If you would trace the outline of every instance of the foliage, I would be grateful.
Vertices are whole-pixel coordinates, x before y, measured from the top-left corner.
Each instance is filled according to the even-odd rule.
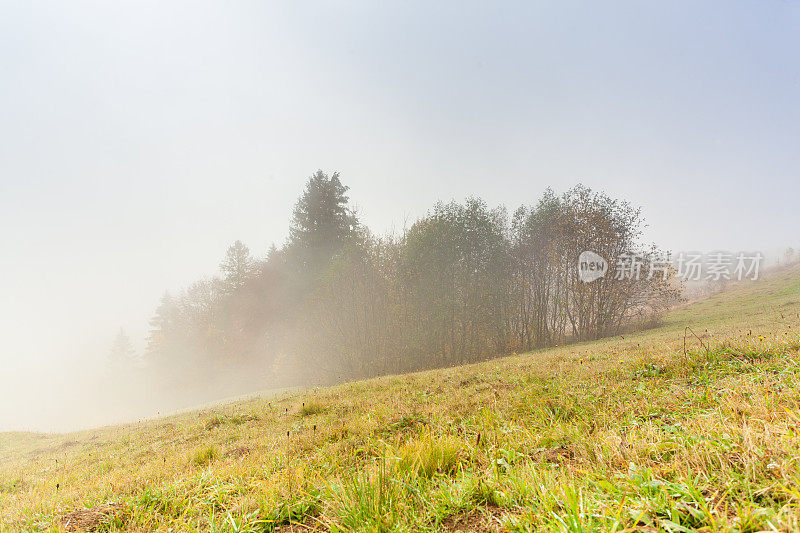
[[[130,371],[135,365],[137,356],[131,340],[122,328],[121,328],[115,338],[108,356],[109,361],[112,371],[117,371],[121,372]]]
[[[509,220],[505,208],[490,208],[478,198],[436,204],[430,213],[413,223],[401,236],[376,237],[358,222],[337,172],[329,176],[320,170],[311,177],[295,207],[288,242],[281,248],[273,247],[263,261],[254,261],[244,243],[234,242],[221,265],[223,279],[201,280],[175,298],[165,295],[154,316],[147,356],[156,378],[172,391],[215,390],[220,395],[242,392],[225,389],[225,383],[243,383],[255,391],[269,382],[284,386],[315,384],[459,364],[523,350],[609,336],[658,318],[679,296],[671,275],[618,281],[609,276],[589,284],[577,280],[577,257],[583,250],[595,250],[614,266],[625,254],[658,255],[657,247],[645,248],[638,241],[642,224],[640,212],[626,203],[578,185],[558,197],[549,189],[535,206],[519,208]],[[238,371],[236,379],[220,380],[218,375]]]
[[[220,265],[220,269],[224,276],[224,281],[229,291],[234,291],[243,287],[254,272],[254,263],[249,250],[241,241],[237,240],[228,248],[225,259]]]

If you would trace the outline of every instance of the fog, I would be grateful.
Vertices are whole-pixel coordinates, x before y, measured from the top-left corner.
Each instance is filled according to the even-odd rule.
[[[315,170],[339,171],[362,224],[378,235],[402,233],[439,201],[479,196],[491,207],[533,205],[549,186],[559,194],[579,183],[641,207],[647,223],[643,240],[669,250],[761,250],[773,257],[788,246],[799,246],[800,106],[800,5],[786,2],[773,5],[677,2],[657,6],[632,3],[616,9],[584,2],[552,5],[444,3],[276,5],[187,2],[41,3],[9,2],[0,11],[0,430],[64,431],[154,416],[218,398],[285,386],[280,377],[301,368],[262,378],[248,370],[213,371],[217,383],[204,386],[207,394],[175,395],[154,384],[151,374],[109,378],[108,353],[120,327],[130,336],[137,357],[145,354],[151,319],[164,291],[178,294],[197,280],[217,275],[228,246],[241,239],[257,260],[288,241],[293,208]]]

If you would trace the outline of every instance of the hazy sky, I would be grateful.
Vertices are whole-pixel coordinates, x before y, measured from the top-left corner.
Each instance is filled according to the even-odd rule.
[[[437,200],[479,195],[491,205],[534,203],[548,185],[559,192],[579,182],[640,204],[650,225],[648,238],[672,250],[761,249],[800,245],[800,3],[792,1],[688,2],[283,2],[31,2],[24,0],[0,5],[0,428],[37,426],[36,417],[50,411],[70,370],[104,355],[117,329],[123,325],[141,348],[149,317],[164,289],[176,290],[205,275],[213,275],[228,244],[240,238],[258,255],[285,238],[292,206],[307,177],[317,169],[340,171],[365,222],[378,233],[401,227],[425,212]]]

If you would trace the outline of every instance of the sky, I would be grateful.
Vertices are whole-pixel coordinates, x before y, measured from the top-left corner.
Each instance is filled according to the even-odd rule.
[[[239,238],[258,256],[286,239],[293,204],[314,170],[339,171],[364,222],[377,233],[401,230],[439,201],[480,195],[490,206],[534,204],[548,186],[560,193],[579,182],[641,206],[648,225],[646,238],[670,250],[769,250],[800,245],[800,3],[791,1],[549,2],[345,2],[179,1],[35,2],[9,0],[0,6],[0,429],[53,429],[61,417],[65,382],[76,382],[75,368],[99,367],[119,327],[124,327],[141,351],[153,310],[165,289],[175,292],[201,277],[214,275],[227,246]]]

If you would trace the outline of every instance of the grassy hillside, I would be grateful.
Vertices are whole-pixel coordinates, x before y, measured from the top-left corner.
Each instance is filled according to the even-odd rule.
[[[673,312],[659,329],[599,341],[511,356],[486,363],[354,383],[270,399],[256,399],[142,423],[57,436],[0,434],[0,530],[85,528],[107,531],[505,531],[799,531],[800,523],[800,270],[794,268],[758,282],[739,285],[716,297]],[[697,334],[687,339],[688,354],[682,353],[686,325]]]

